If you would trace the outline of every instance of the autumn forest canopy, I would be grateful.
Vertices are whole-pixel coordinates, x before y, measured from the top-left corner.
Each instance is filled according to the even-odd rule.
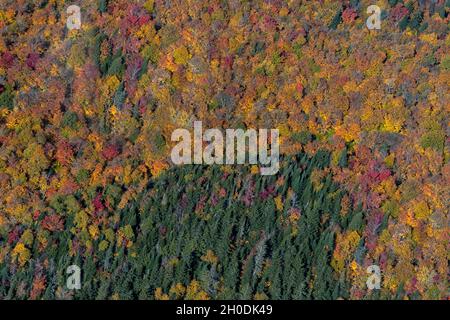
[[[271,0],[143,0],[129,1],[1,0],[0,5],[0,300],[12,299],[448,299],[450,167],[449,163],[450,1],[364,0],[333,1]],[[195,121],[202,121],[204,128],[237,129],[278,129],[280,137],[280,166],[275,175],[261,176],[258,165],[175,165],[170,159],[173,131],[180,128],[191,131]],[[67,289],[67,267],[77,265],[82,270],[80,290]],[[368,6],[380,6],[381,29],[367,28]],[[67,28],[68,6],[80,6],[81,28]],[[381,268],[380,289],[368,289],[368,266]]]

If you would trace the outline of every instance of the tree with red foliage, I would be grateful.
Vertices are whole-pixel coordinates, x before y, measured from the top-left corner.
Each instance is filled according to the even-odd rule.
[[[64,222],[63,218],[56,214],[50,214],[52,215],[48,215],[42,220],[41,225],[43,228],[53,232],[56,231],[62,231],[64,228]]]
[[[102,194],[100,193],[99,192],[92,202],[93,206],[94,206],[95,212],[99,212],[104,210],[105,208],[105,207],[102,202]]]

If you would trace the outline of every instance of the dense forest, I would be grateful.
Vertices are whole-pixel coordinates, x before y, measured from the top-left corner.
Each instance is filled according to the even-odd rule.
[[[363,210],[350,208],[344,212],[341,203],[344,193],[333,181],[328,171],[329,153],[320,150],[311,160],[304,154],[285,161],[280,176],[262,177],[242,167],[240,172],[231,173],[218,167],[188,166],[166,172],[150,183],[148,189],[116,215],[115,222],[87,248],[80,248],[78,243],[71,242],[65,231],[61,230],[52,235],[54,244],[41,255],[36,244],[32,249],[32,255],[48,262],[47,287],[43,293],[43,299],[66,298],[75,293],[75,298],[90,299],[102,299],[113,297],[124,299],[140,298],[233,299],[325,299],[348,298],[350,285],[345,272],[337,272],[331,267],[335,245],[335,233],[340,230],[353,231],[355,238],[363,230],[365,218]],[[0,279],[3,285],[0,296],[4,298],[34,296],[38,290],[34,286],[30,294],[24,284],[32,283],[36,270],[44,267],[37,261],[20,270],[9,269],[2,265]],[[81,291],[65,290],[67,266],[78,264],[84,272]],[[76,218],[65,223],[66,230],[83,228],[83,222]],[[364,239],[356,239],[358,261],[362,261],[364,254]],[[113,201],[117,201],[118,193],[110,195]],[[116,229],[119,235],[116,240],[113,235]]]
[[[1,0],[0,5],[0,299],[448,299],[450,167],[449,163],[450,1],[358,0],[329,1],[233,0],[113,0]],[[177,128],[191,129],[197,119],[210,128],[277,128],[281,134],[281,169],[276,175],[263,177],[254,166],[175,166],[170,162],[171,134]],[[68,290],[65,285],[66,268],[74,263],[82,269],[82,290]],[[376,2],[381,10],[381,29],[367,29],[368,7]],[[382,277],[379,291],[367,288],[368,266],[379,265]],[[68,6],[80,5],[81,29],[67,28]]]

